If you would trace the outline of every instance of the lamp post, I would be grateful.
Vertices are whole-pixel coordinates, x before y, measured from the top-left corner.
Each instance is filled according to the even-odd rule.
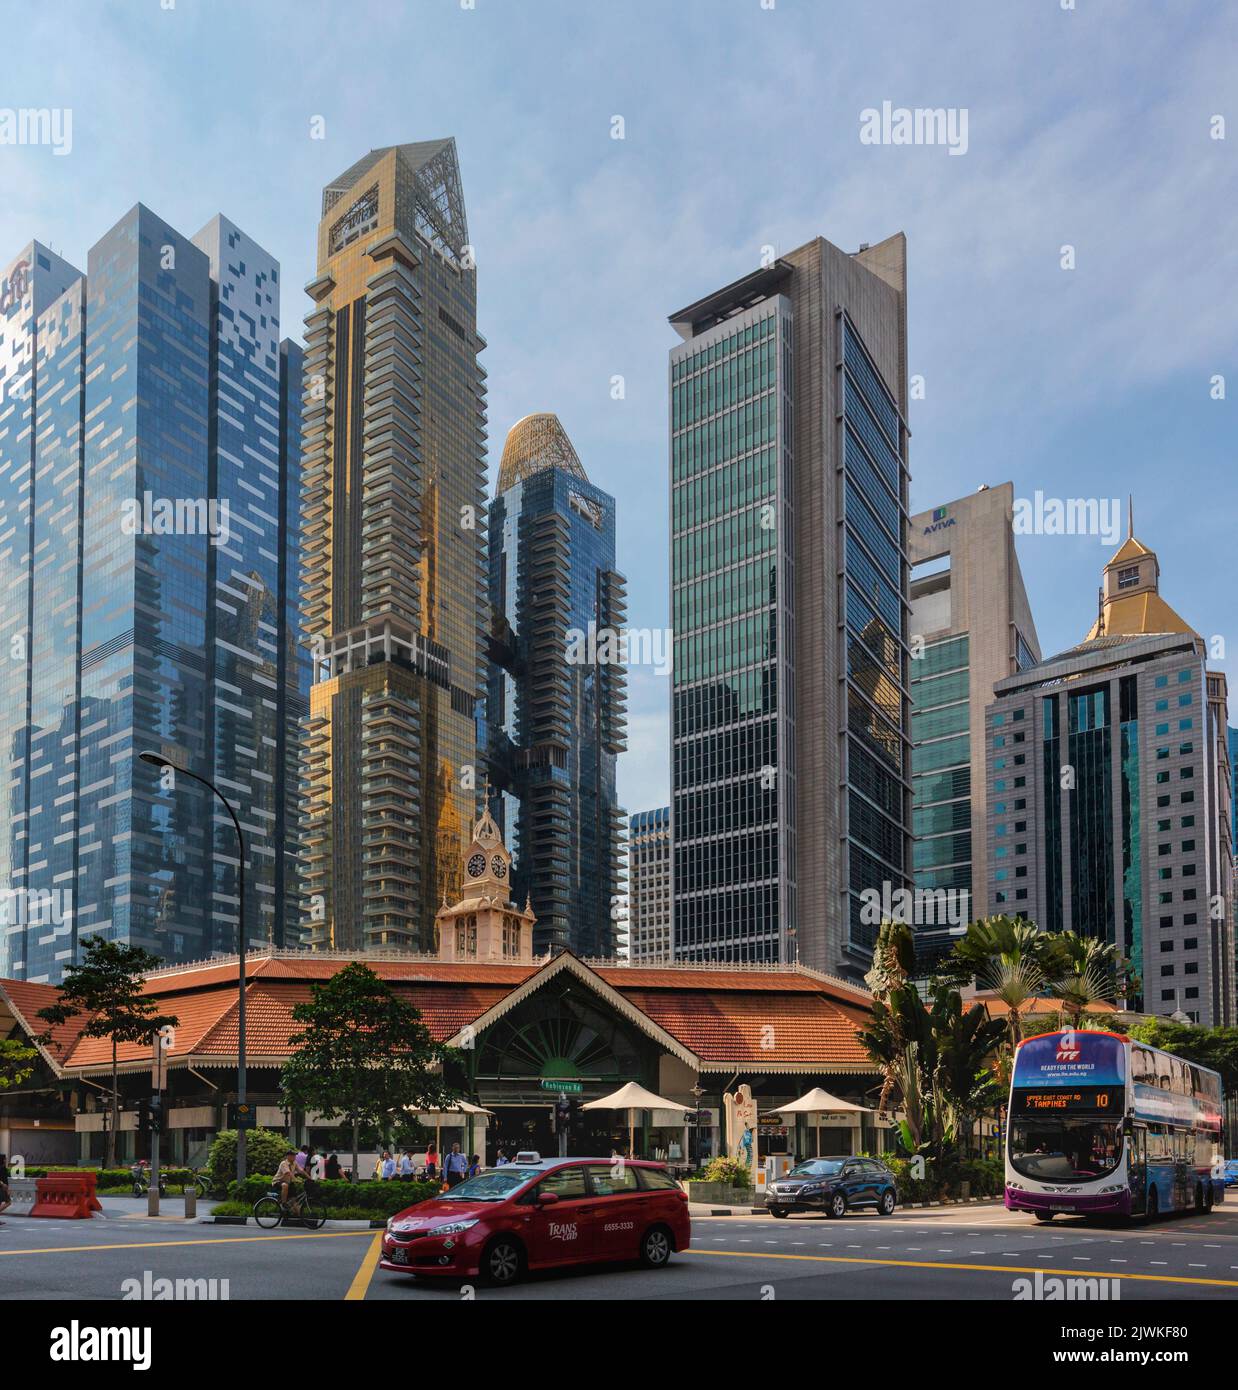
[[[240,1107],[247,1103],[246,1070],[246,944],[245,919],[245,851],[243,835],[238,819],[230,803],[213,783],[151,749],[139,753],[140,760],[157,768],[169,767],[175,772],[201,784],[214,794],[226,809],[235,830],[238,846],[238,955],[239,959],[237,1100]],[[246,1127],[238,1123],[237,1136],[236,1167],[238,1183],[243,1185],[247,1179]]]

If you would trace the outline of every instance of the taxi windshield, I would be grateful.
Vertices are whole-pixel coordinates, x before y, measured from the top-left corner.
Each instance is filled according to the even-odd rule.
[[[502,1201],[509,1197],[529,1180],[542,1175],[541,1168],[507,1165],[501,1168],[486,1172],[466,1180],[435,1199],[439,1201]]]

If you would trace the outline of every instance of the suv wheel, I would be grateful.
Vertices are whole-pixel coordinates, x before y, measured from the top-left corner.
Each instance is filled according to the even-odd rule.
[[[882,1194],[879,1200],[878,1207],[879,1213],[883,1216],[889,1216],[894,1213],[896,1201],[894,1191],[887,1189]]]
[[[491,1243],[487,1248],[481,1264],[483,1274],[487,1282],[496,1286],[505,1286],[515,1283],[520,1275],[522,1263],[521,1251],[514,1241],[504,1237],[500,1237]]]
[[[642,1238],[640,1250],[640,1262],[648,1268],[661,1268],[668,1263],[672,1248],[672,1243],[670,1233],[665,1226],[656,1226],[649,1229]]]

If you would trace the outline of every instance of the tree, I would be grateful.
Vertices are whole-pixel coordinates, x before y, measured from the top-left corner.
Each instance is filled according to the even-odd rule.
[[[0,1040],[0,1091],[20,1085],[34,1073],[34,1063],[38,1055],[37,1050],[22,1043],[15,1039]]]
[[[973,981],[980,987],[991,991],[1007,1010],[1008,1047],[1010,1054],[1022,1039],[1022,1015],[1024,1010],[1044,992],[1046,979],[1043,959],[1045,935],[1033,924],[1019,918],[996,915],[972,922],[940,972],[943,978],[956,986]]]
[[[965,1010],[958,991],[943,987],[935,992],[931,1006],[927,1008],[910,976],[914,968],[914,939],[907,925],[888,921],[879,928],[873,967],[866,979],[875,994],[871,1026],[858,1037],[881,1068],[884,1082],[878,1109],[885,1109],[891,1093],[897,1092],[903,1112],[899,1127],[904,1147],[912,1155],[922,1152],[942,1163],[951,1156],[977,1116],[1000,1103],[1002,1090],[992,1071],[992,1056],[1006,1028],[977,1008]]]
[[[1099,938],[1083,937],[1072,931],[1045,934],[1042,955],[1050,995],[1061,1001],[1064,1014],[1073,1028],[1079,1028],[1087,1007],[1099,1002],[1113,1002],[1120,994],[1137,993],[1139,986],[1130,964],[1112,944]]]
[[[155,1002],[142,994],[146,975],[161,964],[160,959],[142,948],[106,940],[97,934],[83,939],[83,960],[66,967],[58,1003],[38,1011],[38,1017],[53,1026],[61,1025],[80,1015],[88,1017],[81,1036],[111,1039],[111,1119],[107,1135],[105,1167],[115,1165],[115,1139],[119,1124],[119,1102],[117,1052],[119,1043],[148,1041],[163,1027],[177,1025],[177,1017],[157,1013]],[[37,1040],[44,1045],[55,1045],[49,1030]]]
[[[352,1128],[352,1174],[356,1182],[360,1125],[373,1123],[387,1133],[394,1119],[410,1109],[438,1109],[459,1099],[461,1095],[444,1081],[439,1067],[451,1055],[435,1044],[417,1009],[403,1000],[366,965],[354,961],[325,982],[312,985],[310,1001],[293,1006],[293,1019],[304,1028],[289,1040],[295,1049],[282,1068],[281,1085],[287,1104],[298,1109],[319,1111],[326,1118],[346,1117]]]

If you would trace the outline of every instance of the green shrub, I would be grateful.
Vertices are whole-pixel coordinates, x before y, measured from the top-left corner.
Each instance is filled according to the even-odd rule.
[[[252,1129],[247,1135],[247,1172],[252,1173],[273,1173],[291,1146],[285,1135],[264,1129]],[[212,1191],[223,1193],[236,1178],[236,1154],[237,1134],[236,1130],[220,1130],[211,1144],[207,1166]]]
[[[708,1182],[719,1183],[735,1188],[748,1188],[752,1185],[750,1168],[743,1160],[721,1156],[713,1159],[706,1165],[704,1172],[704,1180]]]
[[[354,1214],[355,1219],[392,1216],[407,1207],[439,1194],[438,1182],[369,1181],[353,1184],[343,1180],[322,1180],[315,1183],[315,1200],[333,1217],[346,1210]],[[272,1177],[250,1176],[243,1186],[234,1180],[227,1187],[229,1199],[239,1201],[246,1210],[250,1210],[255,1202],[272,1190]]]
[[[214,1205],[211,1215],[220,1216],[250,1216],[252,1209],[252,1203],[248,1208],[244,1203],[237,1201],[222,1201]]]

